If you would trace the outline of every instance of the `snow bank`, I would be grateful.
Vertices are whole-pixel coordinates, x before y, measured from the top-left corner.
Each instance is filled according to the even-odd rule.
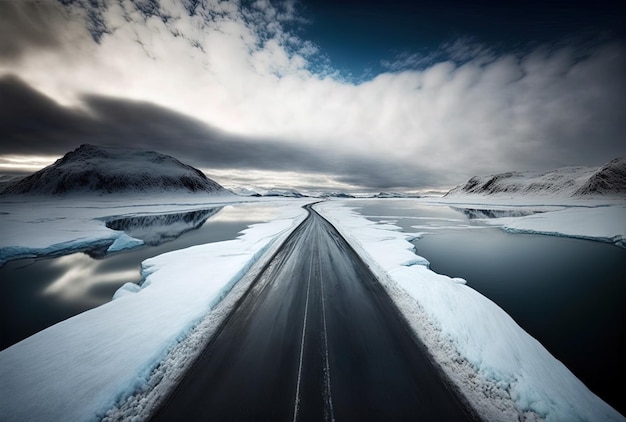
[[[187,335],[220,301],[260,256],[294,229],[306,216],[306,211],[300,208],[301,202],[283,206],[278,218],[270,222],[249,226],[238,239],[197,246],[157,256],[144,262],[143,269],[145,281],[140,288],[127,286],[120,288],[113,301],[57,324],[0,352],[0,421],[47,421],[52,420],[75,421],[100,420],[110,408],[146,385],[151,373],[172,347],[181,342]]]
[[[428,269],[427,261],[415,255],[413,246],[408,241],[413,235],[400,232],[398,227],[374,223],[362,217],[337,200],[314,205],[316,209],[335,226],[373,270],[413,329],[426,345],[436,361],[473,408],[486,420],[495,421],[543,419],[549,421],[578,420],[596,421],[625,420],[622,416],[594,394],[540,344],[520,327],[497,305],[468,286],[460,280],[437,274]]]

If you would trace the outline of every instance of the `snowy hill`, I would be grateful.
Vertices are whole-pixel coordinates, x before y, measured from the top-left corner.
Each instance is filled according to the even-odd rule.
[[[419,195],[394,192],[381,192],[370,196],[373,198],[393,199],[400,198],[420,198],[421,196]]]
[[[325,192],[315,195],[316,197],[325,198],[354,198],[356,197],[352,195],[344,192]]]
[[[597,197],[611,197],[622,198],[626,197],[626,158],[617,158],[601,167],[566,167],[547,172],[510,172],[487,176],[480,176],[472,177],[469,181],[450,190],[444,197],[452,198],[482,196],[489,196],[503,198],[534,197],[580,198]]]
[[[193,192],[220,193],[227,192],[222,186],[205,176],[201,171],[183,163],[170,156],[156,152],[114,147],[104,147],[85,144],[67,154],[51,165],[27,177],[6,184],[1,187],[0,194],[40,194],[97,193],[158,192],[162,191],[175,192]]]
[[[293,189],[267,189],[255,186],[244,186],[231,189],[229,190],[233,193],[240,196],[267,197],[281,197],[300,198],[307,197],[307,196]]]
[[[614,195],[626,197],[626,157],[621,157],[613,160],[603,166],[588,179],[586,183],[577,190],[574,194],[576,196],[599,195]]]

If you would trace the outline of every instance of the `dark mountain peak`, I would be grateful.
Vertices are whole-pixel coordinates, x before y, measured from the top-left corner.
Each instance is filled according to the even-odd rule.
[[[95,192],[101,194],[105,193],[174,191],[185,192],[205,192],[209,193],[226,192],[222,186],[205,176],[200,170],[185,164],[170,156],[158,152],[118,147],[107,147],[88,144],[84,144],[68,153],[51,165],[23,179],[5,185],[1,193],[6,194],[59,194]]]
[[[600,195],[613,195],[617,194],[621,196],[626,196],[626,157],[619,157],[609,162],[603,166],[594,174],[590,177],[588,181],[575,192],[575,196]]]
[[[457,186],[443,196],[447,197],[475,196],[522,197],[546,196],[555,197],[583,197],[604,196],[622,198],[626,196],[626,158],[617,158],[598,168],[586,167],[565,167],[547,172],[510,172],[487,176],[474,176],[464,184]]]

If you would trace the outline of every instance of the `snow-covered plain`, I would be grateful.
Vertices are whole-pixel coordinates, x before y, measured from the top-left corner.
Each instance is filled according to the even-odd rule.
[[[594,394],[538,342],[523,330],[510,316],[494,303],[465,284],[464,280],[437,274],[428,268],[428,262],[414,253],[414,246],[408,241],[421,234],[402,233],[399,227],[372,222],[361,216],[349,207],[350,201],[330,201],[315,205],[316,209],[333,224],[367,263],[384,286],[413,329],[426,345],[434,359],[478,414],[490,421],[531,420],[563,421],[576,420],[599,421],[622,420],[626,419]]]
[[[136,392],[145,389],[158,366],[198,324],[206,324],[224,297],[253,265],[268,258],[271,253],[306,216],[306,211],[300,207],[307,201],[279,201],[273,221],[250,226],[237,239],[197,246],[161,255],[143,262],[144,283],[140,286],[128,284],[119,289],[113,301],[52,326],[0,352],[0,420],[7,421],[85,421],[102,419],[109,410]],[[207,197],[185,196],[172,199],[169,204],[163,205],[164,198],[145,198],[139,206],[122,200],[84,203],[54,200],[31,209],[23,204],[2,203],[1,227],[9,229],[10,236],[3,236],[1,250],[8,249],[3,258],[13,258],[25,253],[36,255],[54,251],[80,249],[89,243],[105,241],[122,247],[133,241],[105,227],[104,216],[197,209],[219,203],[219,197],[207,204]],[[42,237],[49,230],[50,236]]]

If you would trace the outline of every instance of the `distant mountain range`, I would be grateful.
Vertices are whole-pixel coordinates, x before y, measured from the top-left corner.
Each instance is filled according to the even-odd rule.
[[[199,170],[172,157],[158,152],[119,147],[108,147],[85,144],[70,152],[52,164],[26,177],[8,176],[0,176],[0,195],[19,195],[23,194],[44,195],[93,194],[101,195],[119,193],[157,193],[162,192],[226,194],[253,197],[277,197],[300,198],[310,197],[327,198],[355,198],[347,192],[328,192],[302,193],[294,189],[265,188],[250,186],[226,189]],[[374,195],[359,195],[359,197],[382,198],[393,198],[408,197],[403,194],[382,192]]]
[[[626,157],[615,159],[600,167],[566,167],[546,172],[510,172],[487,176],[480,176],[472,177],[469,181],[450,190],[444,197],[453,198],[484,196],[504,198],[533,197],[581,198],[606,197],[626,198]]]
[[[0,177],[0,194],[8,195],[15,194],[59,195],[81,193],[109,194],[116,193],[150,193],[164,192],[201,193],[264,197],[288,197],[292,198],[315,197],[355,198],[352,194],[344,192],[320,192],[304,194],[293,189],[268,189],[256,187],[241,187],[228,190],[207,176],[201,171],[170,156],[156,152],[117,147],[106,147],[84,144],[64,156],[51,165],[26,177]],[[606,197],[626,198],[626,158],[617,158],[600,167],[566,167],[546,172],[510,172],[487,176],[472,177],[469,181],[452,189],[443,196],[448,198],[481,197],[513,198],[526,197],[581,198]],[[358,194],[362,198],[402,198],[419,196],[392,192],[382,192],[371,195]]]
[[[200,170],[185,164],[170,156],[156,152],[114,147],[105,147],[86,144],[67,154],[51,165],[27,177],[7,181],[0,186],[0,194],[26,194],[59,195],[74,193],[96,193],[100,194],[142,192],[150,192],[225,193],[230,194],[221,185],[205,176]]]
[[[421,197],[419,195],[390,192],[382,192],[375,194],[359,194],[356,196],[346,192],[337,191],[325,192],[314,192],[302,193],[293,189],[268,189],[259,187],[247,186],[245,187],[239,187],[230,189],[231,192],[241,196],[264,197],[280,197],[303,198],[309,197],[316,198],[341,198],[345,199],[352,198],[413,198]]]
[[[238,187],[229,190],[233,193],[240,196],[257,197],[285,197],[298,198],[307,197],[308,195],[303,194],[293,189],[268,189],[257,187],[245,186],[247,187]]]

